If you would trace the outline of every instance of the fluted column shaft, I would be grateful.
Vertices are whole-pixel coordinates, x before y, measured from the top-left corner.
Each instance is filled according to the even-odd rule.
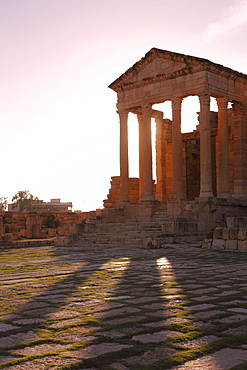
[[[129,189],[128,188],[129,168],[128,153],[128,111],[126,110],[118,110],[120,126],[120,201],[125,202],[129,200],[128,193]]]
[[[139,127],[139,199],[143,198],[142,197],[143,191],[143,167],[142,169],[143,163],[143,148],[142,150],[143,142],[143,117],[142,113],[137,115]]]
[[[234,102],[233,106],[234,128],[234,197],[241,198],[247,198],[247,150],[246,146],[247,128],[246,124],[247,118],[247,104],[242,102]]]
[[[223,198],[228,197],[230,193],[229,174],[229,158],[228,127],[227,106],[228,102],[227,98],[222,97],[217,99],[218,109],[218,139],[217,162],[217,196]]]
[[[172,198],[181,199],[185,197],[183,182],[183,165],[182,144],[181,121],[181,112],[182,98],[177,98],[172,101]]]
[[[211,148],[211,134],[210,111],[210,95],[199,95],[200,105],[200,197],[213,197],[212,184],[212,169]]]
[[[140,145],[139,149],[140,159],[140,185],[141,193],[140,200],[145,201],[154,199],[153,194],[153,189],[152,166],[152,151],[151,132],[151,128],[152,106],[149,104],[147,104],[142,107],[142,121],[139,120],[140,136],[139,134]]]
[[[153,111],[153,117],[155,118],[156,128],[156,199],[162,203],[164,203],[166,198],[166,169],[164,164],[166,153],[165,154],[165,149],[166,149],[164,144],[165,138],[165,128],[163,116],[163,112],[157,111]]]

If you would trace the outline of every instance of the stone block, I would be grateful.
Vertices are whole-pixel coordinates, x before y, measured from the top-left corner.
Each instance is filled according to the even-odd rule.
[[[17,237],[20,238],[26,237],[27,232],[25,231],[27,230],[20,230],[18,233]]]
[[[174,231],[173,228],[173,222],[169,221],[164,222],[166,223],[162,223],[161,228],[162,226],[162,233],[172,232]]]
[[[226,241],[222,239],[213,239],[212,244],[212,249],[215,249],[215,247],[225,249],[226,243]]]
[[[64,228],[60,226],[57,228],[57,234],[61,236],[64,235]]]
[[[240,229],[239,227],[238,238],[238,239],[242,241],[247,240],[247,228],[245,228],[241,227]]]
[[[231,228],[235,226],[236,221],[234,217],[229,217],[226,219],[227,227],[227,228]]]
[[[224,228],[222,232],[222,239],[227,240],[229,239],[229,235],[230,229],[228,228]]]
[[[216,246],[212,245],[211,248],[213,250],[223,250],[226,248],[222,245],[220,246]]]
[[[222,232],[224,228],[222,227],[219,227],[215,228],[213,235],[213,239],[222,239]]]
[[[226,240],[226,245],[225,249],[228,250],[236,250],[238,246],[238,240],[232,240],[228,239],[230,240]]]
[[[55,237],[56,235],[56,229],[48,228],[47,231],[47,235],[50,239],[50,237]]]
[[[147,238],[149,239],[145,239],[143,243],[143,248],[150,249],[157,249],[162,248],[162,241],[160,239],[154,238]]]
[[[247,252],[247,240],[238,240],[238,248],[236,249],[241,250],[246,250]]]
[[[13,241],[14,237],[12,233],[8,233],[4,234],[4,241],[7,243],[11,243]]]
[[[86,224],[95,224],[96,222],[96,220],[95,219],[87,218],[85,221]]]
[[[163,237],[163,243],[169,244],[173,244],[174,242],[174,237],[172,236],[167,236]]]
[[[239,228],[235,227],[231,227],[233,228],[230,228],[229,233],[229,239],[233,240],[238,239]]]
[[[202,249],[210,249],[212,244],[212,239],[205,239],[202,244]]]
[[[54,245],[57,246],[64,245],[68,245],[69,243],[69,238],[64,236],[62,236],[58,237],[54,242]]]
[[[247,227],[247,217],[228,217],[226,221],[227,222],[227,226],[228,228],[237,227]]]

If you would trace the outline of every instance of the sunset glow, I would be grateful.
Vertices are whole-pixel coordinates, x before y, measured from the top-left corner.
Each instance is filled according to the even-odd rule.
[[[246,34],[247,30],[247,0],[198,1],[194,0],[118,0],[0,0],[0,46],[1,50],[0,67],[1,82],[0,89],[0,124],[2,176],[0,196],[11,198],[18,190],[28,190],[35,196],[45,201],[55,198],[73,202],[73,209],[87,211],[102,207],[102,201],[107,197],[111,176],[119,175],[119,130],[116,109],[116,94],[106,87],[154,47],[204,58],[247,74]],[[138,176],[138,134],[134,116],[129,118],[130,152],[130,176]],[[197,120],[198,103],[195,97],[190,97],[183,102],[182,131],[194,130]],[[165,108],[164,117],[169,118],[170,110]],[[212,103],[213,110],[218,108]]]

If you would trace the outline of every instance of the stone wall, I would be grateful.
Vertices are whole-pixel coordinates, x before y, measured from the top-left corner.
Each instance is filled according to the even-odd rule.
[[[226,221],[226,227],[218,227],[214,230],[212,239],[206,239],[203,243],[202,248],[206,249],[219,250],[234,250],[247,251],[247,217],[229,217]]]
[[[117,201],[119,200],[120,196],[120,177],[118,176],[113,176],[111,179],[111,187],[109,191],[109,193],[106,200],[104,200],[104,207],[106,208],[110,208],[114,207]],[[135,203],[139,202],[139,178],[129,178],[129,194],[130,202]]]
[[[68,236],[80,232],[85,224],[89,222],[91,223],[95,223],[97,219],[97,211],[92,212],[83,212],[78,213],[68,212],[59,212],[55,213],[49,212],[0,212],[0,234],[3,241],[10,242],[14,240],[25,238],[30,239],[50,238],[57,236]]]
[[[120,197],[120,177],[118,176],[113,176],[111,179],[111,186],[109,190],[109,193],[106,200],[104,200],[104,207],[107,208],[111,208],[115,207],[116,204]],[[129,178],[129,197],[130,203],[138,203],[139,201],[139,178]],[[154,186],[154,193],[155,191],[155,184]]]

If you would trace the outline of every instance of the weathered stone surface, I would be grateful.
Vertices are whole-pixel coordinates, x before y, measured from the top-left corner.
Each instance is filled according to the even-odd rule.
[[[132,340],[137,341],[139,341],[143,343],[153,343],[164,342],[167,338],[182,334],[181,332],[168,330],[165,330],[151,334],[147,334],[137,335],[132,337]]]
[[[204,356],[198,359],[187,362],[185,365],[177,366],[173,367],[173,369],[182,370],[202,369],[205,370],[225,370],[229,369],[234,366],[241,364],[243,362],[247,361],[247,350],[237,349],[223,349],[213,354]]]
[[[22,349],[14,350],[13,352],[18,354],[31,355],[41,354],[51,352],[62,350],[63,350],[69,347],[69,345],[53,344],[42,344],[31,347],[26,347]]]
[[[195,311],[199,311],[209,309],[217,306],[215,304],[211,304],[203,303],[204,304],[195,305],[187,307],[191,310]]]
[[[247,250],[247,240],[238,240],[238,242],[237,249],[242,250]]]
[[[162,244],[164,244],[161,239],[153,238],[154,239],[149,238],[149,239],[144,240],[143,244],[143,248],[151,249],[155,249],[162,248]]]
[[[216,227],[213,234],[213,239],[222,239],[222,233],[224,228],[222,227]]]
[[[7,324],[3,323],[0,323],[0,332],[3,332],[15,329],[19,328],[16,326],[11,325],[6,323]]]
[[[222,239],[213,239],[212,244],[212,249],[225,249],[226,243],[226,241]]]
[[[204,239],[203,243],[202,244],[202,249],[210,249],[212,244],[212,239]]]
[[[220,338],[213,335],[209,335],[207,336],[202,337],[192,340],[183,342],[182,346],[186,347],[195,348],[200,347],[200,346],[208,344],[219,339]]]
[[[229,234],[229,239],[233,240],[237,240],[238,238],[239,228],[235,227],[231,228],[230,227]]]
[[[246,228],[247,226],[247,218],[245,217],[227,217],[226,223],[227,221],[227,227],[230,228],[235,227],[242,228]]]
[[[244,227],[240,228],[239,229],[239,230],[237,239],[242,241],[247,240],[247,228],[242,228]]]
[[[75,351],[70,351],[64,352],[64,355],[67,356],[78,358],[83,358],[87,359],[96,357],[107,353],[116,352],[121,350],[123,349],[130,348],[133,346],[115,343],[104,343],[100,344],[92,345],[81,350]]]
[[[0,364],[3,364],[11,361],[16,359],[16,357],[8,356],[0,356]]]
[[[127,364],[136,364],[136,363],[140,364],[144,366],[146,365],[150,365],[155,362],[164,358],[164,356],[170,356],[176,353],[176,351],[170,348],[163,345],[164,346],[159,346],[153,350],[151,350],[144,352],[141,356],[137,356],[129,357],[126,361]]]
[[[236,250],[238,246],[238,241],[236,240],[232,240],[228,239],[230,240],[226,240],[226,244],[225,249],[228,250]]]
[[[229,237],[230,229],[228,228],[224,228],[222,232],[222,239],[227,240],[231,237]]]
[[[0,348],[10,347],[15,346],[20,344],[29,342],[35,340],[39,339],[39,336],[37,335],[32,331],[28,331],[27,333],[22,333],[12,334],[8,336],[2,337],[0,337]]]

